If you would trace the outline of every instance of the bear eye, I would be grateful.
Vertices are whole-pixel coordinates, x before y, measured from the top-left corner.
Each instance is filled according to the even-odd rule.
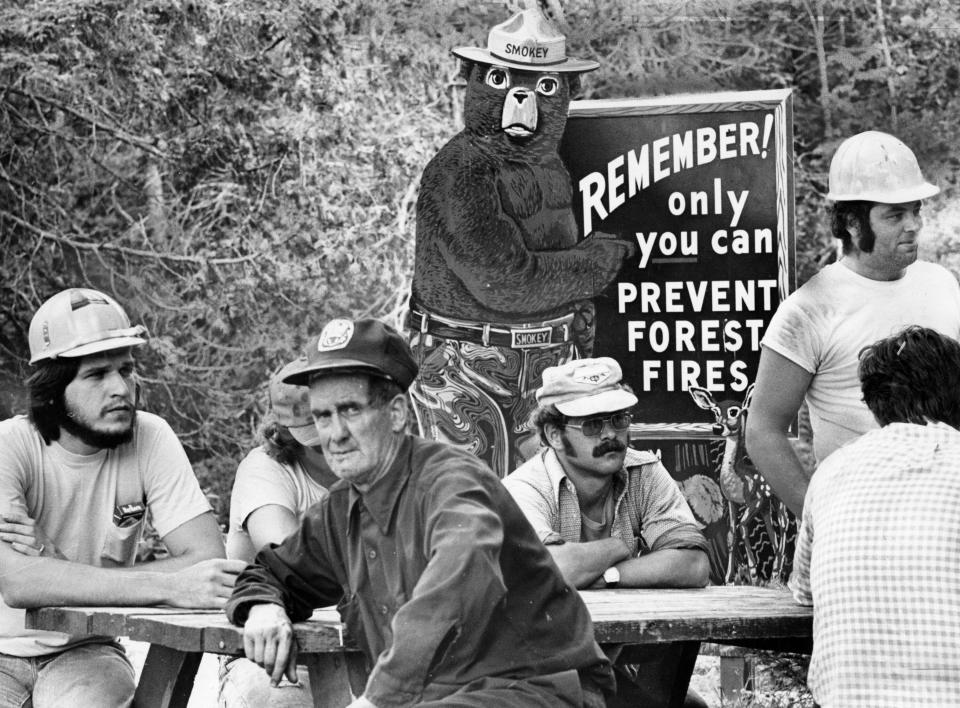
[[[509,87],[510,83],[509,71],[499,67],[491,67],[486,74],[485,83],[490,86],[496,89],[504,89]]]
[[[545,96],[552,96],[558,91],[559,83],[556,77],[546,76],[539,79],[537,85],[537,92]]]

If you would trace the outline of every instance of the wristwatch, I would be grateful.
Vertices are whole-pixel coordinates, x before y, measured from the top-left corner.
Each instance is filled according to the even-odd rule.
[[[607,587],[611,588],[619,586],[620,581],[620,575],[619,571],[615,566],[611,566],[604,572],[602,577]]]

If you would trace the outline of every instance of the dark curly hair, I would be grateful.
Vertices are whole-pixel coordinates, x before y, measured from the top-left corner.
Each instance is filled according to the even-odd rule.
[[[894,422],[901,422],[925,425],[929,420],[939,421],[960,429],[960,343],[929,328],[911,326],[890,337],[878,341],[860,351],[859,374],[864,401],[881,426]]]
[[[859,232],[859,238],[858,249],[865,253],[872,253],[875,242],[875,234],[870,224],[869,216],[872,208],[877,203],[866,201],[841,201],[832,203],[828,208],[833,236],[841,241],[844,254],[849,254],[853,249],[853,243],[848,228],[851,222],[857,225]]]
[[[78,373],[81,359],[72,357],[43,360],[35,364],[36,368],[26,379],[29,396],[29,419],[37,429],[46,444],[59,439],[61,422],[66,416],[65,389]]]

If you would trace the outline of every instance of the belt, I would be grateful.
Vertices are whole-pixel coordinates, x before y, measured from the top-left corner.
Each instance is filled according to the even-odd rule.
[[[503,324],[465,322],[427,313],[411,310],[408,319],[409,328],[422,334],[431,334],[451,339],[456,339],[486,346],[498,346],[516,349],[535,348],[565,343],[572,340],[572,314],[548,321],[514,326]]]

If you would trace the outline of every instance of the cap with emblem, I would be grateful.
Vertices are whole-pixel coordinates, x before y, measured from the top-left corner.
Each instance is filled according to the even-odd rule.
[[[270,407],[278,423],[286,428],[294,439],[302,445],[311,447],[319,444],[320,440],[310,411],[309,390],[306,386],[284,383],[284,378],[289,374],[300,370],[306,363],[306,358],[302,357],[285,365],[272,376],[269,385],[269,393]]]
[[[405,391],[416,377],[418,368],[408,344],[396,330],[382,321],[371,319],[352,320],[341,318],[330,321],[308,347],[306,360],[299,369],[287,374],[282,380],[289,384],[308,385],[312,376],[319,373],[342,373],[363,372],[383,377],[394,381]]]
[[[132,326],[123,308],[111,297],[99,291],[86,288],[71,288],[53,295],[40,306],[31,321],[28,334],[31,364],[44,360],[62,357],[79,357],[110,350],[140,345],[146,342],[146,329],[141,325]]]
[[[574,417],[590,416],[599,413],[618,411],[634,406],[638,401],[636,396],[621,385],[622,373],[620,365],[611,357],[575,360],[559,366],[546,368],[543,373],[543,385],[536,392],[537,401],[542,406],[554,405],[561,414]]]
[[[585,72],[597,69],[599,65],[596,61],[567,58],[565,38],[543,14],[539,9],[533,8],[519,12],[506,21],[497,25],[490,31],[486,49],[475,47],[459,47],[452,50],[456,56],[472,61],[530,71],[540,70],[558,72]]]

